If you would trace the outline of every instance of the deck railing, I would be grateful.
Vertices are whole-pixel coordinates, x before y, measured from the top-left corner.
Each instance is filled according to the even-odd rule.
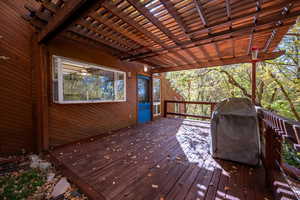
[[[282,190],[279,188],[282,186],[279,182],[286,182],[283,178],[282,173],[284,174],[288,173],[288,175],[293,176],[294,170],[293,172],[293,167],[291,167],[284,162],[282,158],[283,143],[291,147],[293,151],[300,153],[300,123],[296,121],[285,118],[273,112],[266,110],[262,108],[258,108],[257,112],[258,114],[259,126],[261,139],[262,149],[262,162],[264,166],[266,173],[266,180],[272,188],[275,194],[275,199],[279,199],[288,194],[282,191],[287,191],[287,187]],[[214,102],[206,102],[184,101],[166,100],[168,101],[164,101],[164,118],[168,115],[187,117],[207,119],[211,119],[212,111],[213,113],[216,103]],[[186,113],[186,105],[190,104],[206,105],[210,106],[210,116],[199,115],[191,114]],[[184,109],[178,112],[171,112],[168,108],[169,104],[184,104]],[[292,199],[297,199],[292,194],[291,190],[288,196]]]
[[[164,102],[164,117],[167,117],[167,115],[179,116],[184,117],[188,117],[204,119],[211,119],[211,116],[213,111],[216,104],[216,102],[210,102],[186,101],[185,101],[167,100],[165,101]],[[186,113],[187,111],[187,105],[189,104],[202,105],[206,105],[210,106],[210,116],[200,115],[196,114],[192,114]],[[184,111],[182,112],[172,112],[168,111],[168,105],[170,104],[182,104],[184,107]]]
[[[276,185],[276,182],[279,182],[279,178],[278,174],[287,174],[294,177],[297,169],[291,166],[284,162],[282,155],[283,147],[283,143],[289,146],[292,150],[296,152],[300,152],[300,123],[280,116],[274,113],[261,108],[258,111],[258,116],[260,128],[260,132],[262,141],[262,161],[264,166],[266,170],[266,179],[269,184],[275,192],[276,199],[278,199],[281,194],[278,194],[278,189],[279,185]]]

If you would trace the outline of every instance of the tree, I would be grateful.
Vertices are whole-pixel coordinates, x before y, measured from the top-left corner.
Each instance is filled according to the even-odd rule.
[[[286,50],[286,54],[274,60],[259,63],[257,69],[257,95],[256,104],[266,108],[277,112],[286,117],[295,119],[300,121],[300,33],[300,23],[298,22],[282,40],[278,47],[279,50]],[[251,98],[251,64],[238,64],[229,66],[174,72],[169,72],[166,77],[170,80],[172,86],[188,101],[214,101],[218,102],[229,97],[244,97]],[[207,113],[209,109],[202,109],[195,107],[189,106],[187,111],[193,114],[202,111]]]

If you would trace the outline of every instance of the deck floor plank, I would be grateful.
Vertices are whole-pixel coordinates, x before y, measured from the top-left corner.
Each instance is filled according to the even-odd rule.
[[[264,177],[264,173],[262,168],[251,168],[247,166],[227,161],[213,159],[209,153],[209,122],[196,121],[179,119],[162,118],[153,122],[124,129],[115,132],[108,136],[100,138],[94,138],[89,140],[71,144],[54,150],[50,153],[60,162],[96,191],[108,200],[129,200],[133,199],[138,200],[181,200],[222,199],[262,199],[271,196],[265,188]]]

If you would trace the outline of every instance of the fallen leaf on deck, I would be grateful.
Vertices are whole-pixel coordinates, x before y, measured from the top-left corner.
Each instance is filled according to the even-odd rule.
[[[152,184],[152,188],[158,188],[158,185],[156,185]]]

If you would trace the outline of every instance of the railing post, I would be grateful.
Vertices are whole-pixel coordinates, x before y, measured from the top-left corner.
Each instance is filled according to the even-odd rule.
[[[212,116],[214,110],[215,104],[212,103],[211,106],[211,111],[210,116]]]
[[[164,117],[167,117],[167,101],[164,101]]]

